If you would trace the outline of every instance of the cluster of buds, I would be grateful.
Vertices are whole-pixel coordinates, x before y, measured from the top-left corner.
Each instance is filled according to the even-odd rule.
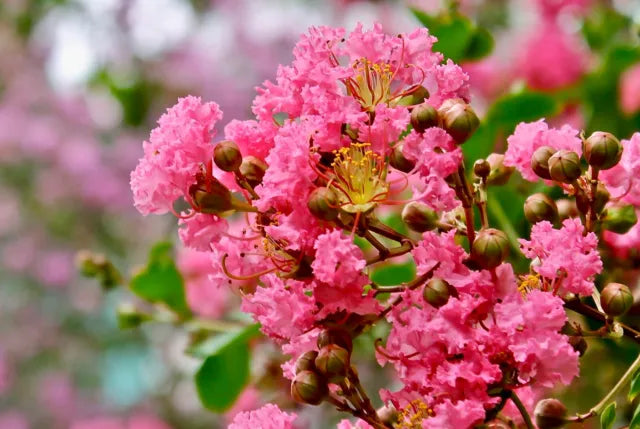
[[[459,145],[467,141],[477,129],[480,123],[478,117],[470,106],[462,100],[454,98],[445,101],[437,110],[427,102],[413,107],[411,114],[411,124],[417,132],[422,133],[427,129],[436,126],[443,128]]]

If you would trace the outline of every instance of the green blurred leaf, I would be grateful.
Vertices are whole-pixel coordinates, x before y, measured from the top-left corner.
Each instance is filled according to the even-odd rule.
[[[443,54],[445,58],[449,58],[456,62],[460,61],[464,58],[472,39],[474,32],[473,24],[465,17],[455,13],[448,13],[440,15],[436,17],[428,15],[424,12],[417,9],[412,9],[413,13],[422,24],[429,29],[430,33],[439,39],[434,45],[433,49]]]
[[[152,302],[159,302],[163,303],[180,315],[186,315],[191,314],[185,299],[184,284],[182,277],[175,265],[172,253],[172,244],[167,242],[159,242],[151,249],[148,263],[146,267],[132,278],[130,284],[131,290],[140,297]]]
[[[640,404],[638,404],[638,405],[635,409],[629,425],[629,429],[640,429]]]
[[[199,397],[203,405],[208,409],[219,413],[228,410],[234,403],[249,381],[249,348],[246,341],[232,341],[225,346],[218,349],[216,353],[207,357],[195,376],[195,382]]]
[[[401,234],[405,235],[409,232],[407,227],[399,213],[394,213],[381,219],[381,222],[390,227]]]
[[[615,420],[616,414],[616,403],[612,401],[605,409],[602,414],[600,418],[601,428],[604,429],[611,429]]]
[[[640,392],[640,370],[635,373],[631,382],[628,397],[628,402],[632,402]]]
[[[615,41],[620,36],[626,36],[632,23],[630,18],[621,14],[612,8],[603,4],[596,4],[592,11],[585,18],[582,28],[582,32],[587,42],[592,50],[602,50]]]
[[[377,284],[383,286],[398,285],[404,282],[408,282],[414,279],[416,274],[416,269],[414,261],[410,261],[402,264],[394,264],[382,265],[376,268],[371,275],[371,280]]]
[[[464,59],[471,60],[477,60],[488,56],[492,52],[494,45],[494,40],[489,31],[483,28],[477,28],[473,34],[469,43],[466,49]]]
[[[253,324],[244,328],[224,333],[214,336],[194,345],[187,349],[187,353],[195,357],[206,358],[221,352],[226,348],[241,343],[246,343],[251,339],[259,335],[260,324]]]

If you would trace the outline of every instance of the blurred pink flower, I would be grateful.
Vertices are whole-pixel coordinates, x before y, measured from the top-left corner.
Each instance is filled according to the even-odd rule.
[[[623,72],[620,79],[619,88],[620,106],[623,112],[628,115],[632,115],[640,110],[640,63],[637,63]]]

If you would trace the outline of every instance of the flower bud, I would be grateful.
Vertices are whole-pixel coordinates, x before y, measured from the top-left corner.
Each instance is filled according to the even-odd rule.
[[[556,150],[551,147],[547,146],[542,146],[535,150],[532,156],[531,163],[531,167],[535,174],[544,179],[551,180],[551,176],[549,170],[549,159],[555,154]]]
[[[402,217],[403,222],[412,230],[420,233],[435,229],[438,224],[438,214],[424,203],[415,201],[408,204],[403,208]]]
[[[200,182],[190,186],[189,193],[194,206],[199,212],[209,214],[220,214],[233,209],[232,194],[223,184],[214,178],[211,178],[209,183]]]
[[[558,211],[559,220],[563,220],[569,218],[577,217],[579,214],[576,203],[573,199],[563,198],[555,201]]]
[[[542,193],[536,193],[527,198],[524,204],[524,213],[527,220],[533,224],[544,220],[554,223],[558,216],[558,210],[554,201],[546,195]]]
[[[550,176],[555,181],[566,183],[573,183],[582,173],[579,156],[574,152],[566,150],[559,150],[549,158],[548,163]]]
[[[551,398],[547,399],[544,399],[538,402],[534,411],[534,415],[536,424],[539,429],[559,429],[567,423],[566,417],[567,415],[567,409],[562,402],[556,399]]]
[[[339,382],[346,376],[350,365],[350,355],[349,351],[342,347],[335,344],[329,344],[321,348],[315,360],[315,365],[319,373],[326,377],[331,382]]]
[[[415,166],[415,162],[410,160],[405,157],[402,151],[403,149],[403,144],[396,144],[391,151],[389,158],[389,162],[392,167],[400,171],[407,173],[411,171]]]
[[[496,185],[498,186],[506,184],[515,170],[515,167],[509,167],[504,165],[504,154],[491,153],[486,159],[490,166],[491,171],[486,182],[490,185]]]
[[[412,93],[401,98],[397,103],[397,105],[406,106],[411,106],[423,103],[425,99],[429,98],[430,95],[428,90],[422,86],[418,86]]]
[[[477,116],[471,107],[465,103],[458,103],[445,110],[441,109],[437,112],[441,118],[442,126],[448,134],[452,136],[455,141],[459,144],[461,144],[468,140],[478,127],[480,122]]]
[[[579,353],[579,356],[583,356],[586,351],[588,347],[588,345],[586,341],[583,336],[570,336],[568,341],[569,343],[575,351]]]
[[[633,297],[629,288],[625,285],[618,283],[609,283],[601,292],[600,300],[602,307],[606,314],[613,316],[621,316],[629,310],[633,304]]]
[[[319,349],[331,344],[337,345],[345,349],[351,354],[352,348],[352,339],[348,332],[342,329],[336,328],[331,328],[321,332],[317,339],[317,345]]]
[[[314,405],[320,404],[328,393],[328,387],[326,382],[322,379],[320,375],[315,372],[307,370],[303,370],[296,375],[291,385],[291,394],[294,400],[300,403],[304,403]]]
[[[475,176],[483,179],[487,178],[491,172],[491,167],[488,161],[483,159],[480,159],[475,161],[473,168],[473,173],[474,171]]]
[[[601,213],[610,198],[610,194],[605,185],[601,183],[598,183],[595,196],[594,209],[596,213]],[[578,192],[576,195],[576,206],[580,212],[585,214],[588,212],[590,204],[590,197],[591,189],[589,189],[585,192]]]
[[[238,170],[238,169],[242,163],[242,155],[236,143],[232,141],[222,141],[215,146],[214,151],[214,162],[222,171],[232,172]]]
[[[610,133],[597,131],[584,141],[584,157],[589,165],[601,170],[607,170],[618,164],[621,158],[623,149],[621,144],[617,138]]]
[[[248,156],[243,159],[240,169],[241,174],[245,177],[250,185],[254,188],[260,184],[268,167],[266,163],[258,158],[253,156]]]
[[[478,263],[482,268],[489,269],[495,268],[505,260],[509,253],[509,242],[505,233],[499,230],[490,228],[479,231],[472,245],[471,254],[472,259]]]
[[[316,217],[323,220],[332,221],[336,219],[339,213],[339,203],[335,192],[329,188],[323,187],[316,188],[310,195],[307,206],[312,214]]]
[[[422,133],[427,129],[438,125],[438,113],[434,107],[427,103],[423,103],[413,108],[410,116],[410,120],[413,127],[417,132]]]
[[[437,278],[433,278],[425,284],[423,291],[423,299],[435,308],[440,308],[446,304],[451,296],[457,296],[457,292],[456,289],[443,279]]]
[[[296,362],[295,369],[295,373],[297,374],[302,371],[316,371],[315,360],[318,355],[318,352],[314,350],[309,350],[301,355]]]
[[[606,214],[601,222],[604,229],[620,234],[626,234],[637,222],[637,215],[634,206],[630,205],[624,205],[626,206],[607,207]]]

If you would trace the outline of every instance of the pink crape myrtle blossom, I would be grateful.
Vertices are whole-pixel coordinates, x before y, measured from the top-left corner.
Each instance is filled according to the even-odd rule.
[[[637,63],[624,71],[620,78],[619,89],[620,106],[623,112],[628,115],[632,115],[640,111],[640,63]]]
[[[505,165],[515,167],[521,174],[524,179],[531,181],[536,181],[540,179],[534,172],[531,167],[531,159],[535,150],[543,146],[548,146],[557,150],[563,149],[573,151],[580,155],[582,152],[582,142],[578,135],[578,131],[566,125],[559,129],[553,128],[549,128],[545,121],[542,119],[535,122],[518,124],[513,134],[507,139],[508,147],[505,153],[504,162]]]
[[[640,207],[640,133],[634,133],[630,139],[621,141],[623,149],[621,160],[617,165],[610,169],[601,172],[600,178],[607,187],[610,193],[612,198],[620,200],[625,203]]]
[[[188,248],[180,250],[177,257],[177,265],[185,281],[185,290],[187,303],[193,312],[201,316],[207,318],[215,319],[222,316],[230,303],[230,298],[231,292],[227,285],[215,284],[210,277],[212,271],[212,267],[209,252],[199,251]]]
[[[228,427],[228,429],[255,429],[259,428],[264,429],[295,429],[294,423],[297,417],[295,414],[291,414],[284,412],[277,406],[273,404],[267,404],[261,408],[253,411],[237,413],[233,421]]]
[[[204,163],[210,161],[213,151],[211,140],[216,122],[222,118],[222,113],[216,103],[204,103],[197,97],[189,96],[181,99],[159,119],[157,128],[152,131],[149,141],[144,143],[144,155],[131,175],[131,185],[134,195],[135,206],[143,214],[163,214],[171,211],[174,201],[188,194],[188,189],[195,181],[195,177]]]
[[[547,18],[555,18],[561,12],[582,13],[586,12],[592,3],[592,0],[535,0],[534,3],[543,15]]]
[[[219,241],[228,228],[228,223],[225,219],[213,214],[208,214],[198,213],[193,216],[178,220],[180,227],[178,231],[179,236],[184,245],[195,250],[202,251],[210,251],[211,243]]]
[[[562,297],[567,293],[588,296],[593,292],[594,282],[594,277],[602,271],[603,265],[597,250],[598,240],[593,232],[583,235],[584,227],[579,219],[564,219],[561,229],[554,229],[550,222],[543,221],[534,225],[531,232],[531,240],[520,239],[521,249],[525,256],[535,261],[533,268],[537,273],[550,281],[553,289]]]

